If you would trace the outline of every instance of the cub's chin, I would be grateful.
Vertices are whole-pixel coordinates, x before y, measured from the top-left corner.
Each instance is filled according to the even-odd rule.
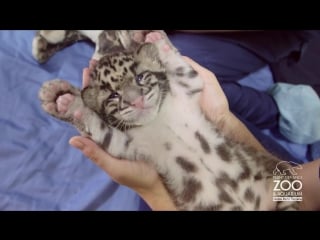
[[[159,105],[155,105],[157,106],[153,106],[141,108],[132,108],[129,115],[120,117],[122,121],[129,125],[137,126],[141,126],[146,125],[151,122],[157,117],[159,109]]]
[[[136,109],[134,114],[136,115],[133,121],[135,125],[141,126],[146,125],[151,122],[157,117],[159,108],[158,106],[154,106],[150,108],[138,109]]]

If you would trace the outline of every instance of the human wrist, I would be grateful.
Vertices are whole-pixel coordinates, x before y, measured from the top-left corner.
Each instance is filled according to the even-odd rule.
[[[216,126],[223,134],[227,135],[227,134],[230,130],[234,124],[234,115],[229,111],[228,111],[224,113],[219,115],[220,116],[215,118],[217,119],[214,119]]]
[[[230,112],[224,116],[220,123],[221,132],[228,138],[232,140],[252,147],[259,151],[266,152],[268,152],[266,150],[261,144],[249,130],[232,112]]]

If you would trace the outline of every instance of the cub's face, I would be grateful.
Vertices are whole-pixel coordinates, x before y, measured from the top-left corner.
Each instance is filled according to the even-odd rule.
[[[101,59],[92,73],[90,86],[83,90],[82,95],[84,101],[86,105],[97,112],[108,124],[121,130],[125,130],[137,126],[143,125],[151,121],[156,117],[168,88],[168,83],[165,71],[158,59],[157,49],[151,44],[144,44],[138,48],[136,52],[132,53],[127,53],[121,52],[106,56]]]

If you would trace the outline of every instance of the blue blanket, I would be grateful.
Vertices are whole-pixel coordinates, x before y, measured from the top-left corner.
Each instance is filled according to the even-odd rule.
[[[48,115],[41,109],[38,94],[39,89],[44,81],[56,78],[66,79],[76,86],[80,87],[82,70],[86,66],[93,52],[93,47],[85,43],[79,43],[57,54],[44,65],[39,65],[33,58],[31,54],[32,39],[35,33],[34,31],[0,31],[0,87],[0,195],[0,210],[134,210],[146,208],[139,198],[134,192],[127,188],[116,184],[102,171],[77,150],[72,148],[68,143],[69,138],[79,134],[73,127]]]
[[[57,120],[45,113],[41,108],[38,93],[40,87],[44,81],[56,78],[66,79],[76,86],[81,87],[82,68],[86,67],[94,50],[93,46],[85,42],[81,42],[69,47],[53,56],[47,63],[40,65],[33,59],[31,52],[32,41],[35,31],[0,31],[0,155],[0,210],[148,210],[146,204],[131,190],[114,182],[101,170],[77,150],[71,147],[67,142],[71,137],[78,134],[74,128],[66,123]],[[298,152],[303,156],[305,149],[294,148],[294,155]]]

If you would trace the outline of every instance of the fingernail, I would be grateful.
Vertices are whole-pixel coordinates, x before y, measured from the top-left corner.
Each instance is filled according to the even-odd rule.
[[[79,150],[83,150],[84,146],[85,146],[82,142],[78,140],[75,140],[70,143],[70,144],[76,148],[81,149]]]

